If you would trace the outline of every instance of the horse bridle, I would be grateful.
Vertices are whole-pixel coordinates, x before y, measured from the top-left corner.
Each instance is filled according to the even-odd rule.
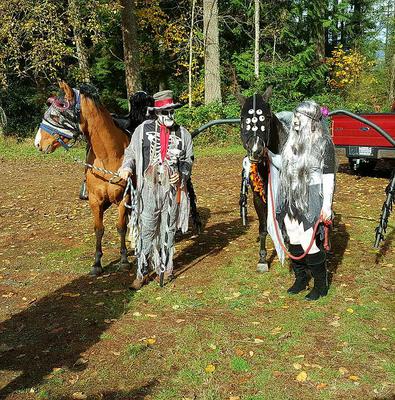
[[[49,134],[54,137],[57,142],[67,151],[74,145],[82,134],[79,127],[81,112],[80,91],[73,88],[74,96],[74,100],[72,104],[67,100],[66,100],[65,104],[60,103],[56,97],[52,102],[51,100],[51,105],[45,114],[39,127]],[[48,113],[51,107],[54,107],[58,112],[61,115],[66,112],[71,115],[71,122],[67,121],[69,124],[62,124],[53,120]],[[70,143],[65,143],[64,138],[73,141]],[[46,117],[47,112],[49,116]]]

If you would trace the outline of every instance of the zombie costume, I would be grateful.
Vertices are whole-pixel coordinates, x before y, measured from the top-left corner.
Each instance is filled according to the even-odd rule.
[[[327,294],[328,288],[326,266],[326,254],[323,247],[324,229],[321,219],[330,219],[332,215],[332,200],[334,189],[336,165],[334,147],[327,127],[322,119],[322,114],[319,106],[313,102],[303,102],[294,111],[287,141],[282,149],[281,158],[280,188],[277,201],[277,218],[290,252],[293,256],[298,257],[307,252],[305,256],[299,260],[292,260],[292,266],[296,279],[294,285],[287,291],[292,294],[300,292],[306,288],[308,280],[307,270],[309,268],[314,279],[314,288],[305,298],[309,300],[315,300]],[[313,239],[315,224],[319,224],[314,238]]]
[[[125,151],[124,160],[121,169],[129,171],[135,175],[137,181],[135,205],[133,224],[131,228],[135,235],[136,256],[138,260],[137,279],[142,280],[148,273],[149,264],[158,275],[162,273],[172,274],[173,265],[174,239],[176,230],[180,229],[184,232],[188,230],[189,202],[186,183],[191,173],[193,158],[193,149],[191,136],[186,129],[175,124],[168,112],[177,106],[167,101],[171,96],[171,91],[164,91],[154,95],[156,107],[152,107],[158,118],[145,121],[137,127],[132,137],[131,143]],[[179,173],[179,181],[175,184],[170,183],[171,177]]]

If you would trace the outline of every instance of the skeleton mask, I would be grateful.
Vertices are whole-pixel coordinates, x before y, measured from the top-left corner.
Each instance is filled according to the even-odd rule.
[[[169,128],[173,126],[175,122],[174,119],[174,110],[172,109],[168,110],[162,110],[156,111],[158,121],[160,125],[163,125]]]

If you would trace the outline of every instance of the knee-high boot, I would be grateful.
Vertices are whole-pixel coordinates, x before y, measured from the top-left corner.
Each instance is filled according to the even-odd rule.
[[[310,301],[319,299],[319,298],[327,295],[329,287],[328,280],[328,276],[326,268],[326,261],[318,264],[310,265],[309,266],[312,276],[314,280],[314,284],[313,288],[305,297],[305,299]]]
[[[306,289],[308,282],[307,267],[305,263],[303,262],[297,262],[293,261],[292,263],[292,267],[295,277],[295,281],[293,284],[287,291],[290,294],[296,294]]]

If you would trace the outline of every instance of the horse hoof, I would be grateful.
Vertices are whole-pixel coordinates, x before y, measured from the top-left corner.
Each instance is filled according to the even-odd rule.
[[[103,270],[101,266],[93,266],[91,271],[90,274],[90,275],[94,276],[98,276],[102,274],[103,272]]]
[[[258,263],[257,266],[257,272],[262,273],[268,272],[269,270],[268,264],[266,263]]]

